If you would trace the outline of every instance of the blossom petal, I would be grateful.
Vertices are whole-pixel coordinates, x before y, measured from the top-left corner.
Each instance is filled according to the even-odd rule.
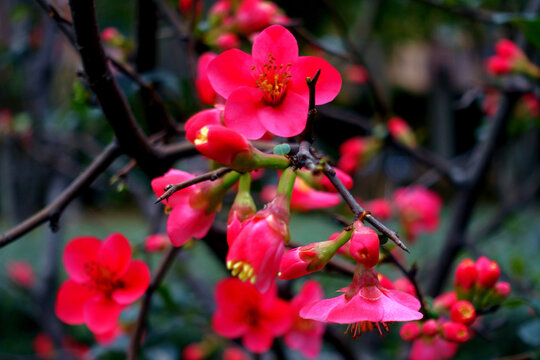
[[[99,297],[87,301],[84,307],[84,315],[85,323],[92,332],[99,334],[113,330],[117,324],[119,316],[124,307],[123,305],[118,304],[111,300],[103,297]]]
[[[102,242],[98,238],[87,236],[85,237],[77,237],[68,243],[65,248],[63,256],[63,261],[66,271],[70,277],[70,278],[79,283],[82,283],[90,279],[90,275],[85,267],[88,264],[93,262],[97,264],[99,250],[102,246]]]
[[[273,337],[266,329],[258,328],[253,328],[247,332],[242,339],[243,345],[249,350],[254,353],[261,353],[265,352],[270,349],[273,342]]]
[[[71,280],[66,280],[61,286],[58,293],[55,306],[55,312],[58,318],[64,322],[73,325],[84,323],[84,318],[83,309],[86,302],[92,298],[95,294],[86,287]]]
[[[168,185],[182,182],[190,179],[194,177],[193,175],[183,171],[175,169],[170,169],[167,173],[162,176],[154,178],[151,182],[152,189],[157,197],[161,196],[165,192],[164,188]],[[162,200],[163,204],[173,207],[180,201],[185,200],[186,195],[187,195],[192,191],[191,186],[187,188],[183,189],[176,192],[166,200]]]
[[[207,70],[210,83],[216,92],[225,98],[229,97],[231,93],[239,87],[245,86],[254,87],[255,83],[251,68],[253,65],[253,57],[237,49],[232,49],[226,51],[219,55],[208,64]]]
[[[128,304],[135,301],[144,294],[150,282],[150,272],[147,265],[142,260],[135,260],[130,263],[129,267],[122,277],[118,280],[123,284],[123,287],[113,292],[112,297],[118,304]]]
[[[258,35],[254,41],[252,49],[253,58],[258,68],[261,68],[263,64],[269,60],[268,54],[271,54],[275,59],[275,63],[278,67],[281,64],[285,65],[296,61],[298,57],[298,45],[296,40],[292,34],[285,28],[279,25],[274,25],[267,28]]]
[[[201,238],[205,236],[209,230],[213,222],[215,216],[215,212],[206,215],[203,211],[192,208],[187,202],[177,204],[170,213],[167,223],[167,232],[172,244],[177,247],[182,245],[192,237]]]
[[[324,104],[333,100],[340,91],[342,83],[341,77],[338,71],[324,59],[317,57],[307,56],[303,56],[298,58],[292,67],[292,76],[288,85],[289,89],[299,94],[307,99],[309,96],[309,90],[306,81],[306,77],[313,77],[320,68],[321,70],[320,76],[316,84],[316,97],[315,101],[316,105]]]
[[[122,276],[129,266],[132,254],[130,245],[127,239],[121,233],[114,233],[109,235],[101,247],[99,253],[99,261],[100,265],[108,270],[114,278]]]
[[[276,106],[264,106],[259,111],[259,120],[264,127],[270,132],[278,136],[289,137],[295,136],[301,133],[304,129],[306,125],[308,108],[309,108],[308,98],[289,90],[283,99],[282,103]]]
[[[200,129],[206,126],[217,125],[217,126],[221,125],[221,117],[222,111],[217,109],[208,109],[199,112],[189,118],[185,124],[186,138],[190,142],[194,143],[195,140]]]
[[[223,311],[219,311],[214,314],[212,321],[212,327],[215,332],[220,335],[224,337],[231,338],[237,338],[250,331],[247,323],[240,318],[231,316]]]
[[[224,120],[227,127],[237,131],[249,139],[259,139],[265,134],[266,128],[259,122],[259,114],[262,109],[267,107],[262,101],[263,94],[259,89],[247,87],[241,87],[232,93],[227,100],[224,112]]]

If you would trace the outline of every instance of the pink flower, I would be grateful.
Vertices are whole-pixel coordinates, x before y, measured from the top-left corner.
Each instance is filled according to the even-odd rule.
[[[122,310],[129,304],[137,300],[147,289],[150,279],[150,272],[147,265],[142,260],[131,260],[131,248],[129,242],[122,234],[112,234],[103,242],[94,237],[78,237],[69,242],[66,246],[63,257],[63,262],[69,277],[61,286],[58,293],[55,309],[56,315],[63,321],[69,324],[86,324],[93,333],[102,333],[110,331],[117,325],[118,318]]]
[[[420,326],[418,322],[408,322],[410,323],[405,323],[400,330],[400,336],[403,340],[408,341],[413,341],[419,337],[420,335]]]
[[[433,301],[433,310],[438,313],[445,312],[449,312],[454,304],[457,302],[457,297],[455,293],[456,292],[451,291],[438,295]]]
[[[109,43],[110,43],[115,39],[121,36],[121,35],[118,30],[114,27],[107,27],[102,31],[101,36],[104,42]]]
[[[512,71],[512,65],[510,61],[511,60],[506,59],[496,55],[487,59],[486,64],[487,71],[491,74],[496,75],[500,75],[508,73]]]
[[[476,285],[483,288],[492,288],[500,277],[500,269],[498,263],[489,259],[484,256],[480,256],[477,260],[475,264],[477,276],[476,279]]]
[[[468,258],[461,261],[456,269],[455,276],[455,284],[456,288],[463,290],[468,290],[475,284],[477,277],[477,271],[475,262],[472,259]]]
[[[252,0],[243,0],[241,3],[236,14],[236,25],[241,32],[247,35],[261,30],[274,23],[278,22],[282,16],[279,15],[280,9],[276,4],[270,1]]]
[[[149,253],[154,252],[158,252],[164,250],[169,246],[170,242],[170,241],[167,235],[163,234],[153,234],[148,236],[147,236],[144,243],[144,250]]]
[[[434,232],[439,226],[440,211],[442,206],[442,201],[439,195],[435,192],[421,186],[411,186],[413,187],[401,188],[394,192],[393,199],[399,213],[400,220],[402,225],[405,230],[407,237],[414,241],[420,232]]]
[[[195,81],[196,90],[200,99],[204,104],[212,106],[216,103],[216,98],[217,94],[212,87],[208,78],[207,70],[208,64],[218,55],[211,52],[204,52],[199,58],[197,64],[197,77]]]
[[[404,277],[400,277],[393,282],[395,290],[396,289],[402,291],[409,294],[413,296],[416,296],[416,291],[412,282],[408,279]]]
[[[469,302],[465,300],[461,300],[456,302],[451,309],[450,316],[452,321],[468,325],[472,324],[476,318],[476,311],[473,305]]]
[[[366,210],[370,211],[373,216],[379,220],[384,221],[389,219],[392,215],[392,209],[391,205],[389,201],[383,198],[374,199],[366,203],[365,206]]]
[[[272,25],[260,33],[254,41],[251,56],[237,49],[229,50],[217,56],[208,66],[208,74],[211,84],[218,94],[227,99],[225,107],[224,119],[227,126],[238,131],[250,139],[259,139],[267,131],[279,136],[290,137],[300,134],[305,127],[307,117],[309,90],[306,83],[306,77],[313,77],[319,68],[322,72],[317,83],[316,104],[324,104],[334,99],[341,87],[340,73],[324,60],[316,57],[298,57],[298,44],[291,33],[281,25]]]
[[[289,240],[288,217],[288,210],[284,205],[285,199],[279,194],[274,200],[243,223],[242,227],[235,239],[231,240],[232,244],[227,255],[227,267],[233,275],[244,281],[249,279],[260,292],[266,292],[273,284],[278,272],[280,263],[284,250],[284,243]]]
[[[287,303],[277,297],[275,287],[264,294],[259,293],[252,284],[233,278],[227,278],[218,283],[215,293],[216,309],[212,319],[212,327],[216,333],[227,338],[235,338],[242,337],[242,343],[249,350],[255,353],[261,353],[266,351],[271,347],[274,337],[281,335],[291,326],[292,320],[290,309]]]
[[[302,318],[299,314],[301,308],[307,305],[323,298],[323,292],[321,287],[315,280],[308,280],[303,285],[298,295],[292,299],[290,305],[294,318],[293,323],[289,330],[285,333],[284,338],[285,344],[290,348],[298,351],[304,356],[311,359],[316,358],[320,352],[322,344],[322,338],[325,328],[325,324],[321,322]]]
[[[215,45],[222,51],[237,48],[240,46],[240,41],[236,34],[230,33],[223,33],[217,37],[215,41]]]
[[[363,66],[359,65],[351,65],[347,67],[346,72],[346,78],[350,81],[356,84],[361,84],[366,83],[369,78],[369,74]]]
[[[201,344],[199,343],[192,343],[183,348],[182,353],[182,359],[189,360],[203,360],[206,356],[207,355],[205,350]]]
[[[400,321],[409,321],[421,319],[423,315],[419,313],[420,303],[415,297],[397,290],[389,290],[382,287],[377,278],[377,273],[373,270],[359,265],[359,269],[356,273],[349,288],[345,289],[346,293],[334,298],[321,300],[303,307],[299,315],[304,318],[327,322],[343,324],[350,324],[347,329],[355,337],[359,336],[361,332],[371,330],[377,327],[382,336],[382,329],[388,330],[387,322]]]
[[[107,332],[101,333],[95,333],[93,334],[96,341],[96,342],[102,346],[106,346],[112,344],[116,339],[124,334],[124,330],[122,326],[118,323],[113,329]]]
[[[340,157],[337,164],[339,168],[347,173],[352,174],[359,168],[362,166],[373,156],[380,146],[380,142],[376,139],[369,137],[363,137],[357,136],[349,139],[342,143],[339,149]]]
[[[313,189],[303,180],[299,177],[297,177],[294,185],[290,204],[291,210],[305,211],[329,208],[338,205],[341,201],[340,195],[333,193]],[[276,190],[276,186],[266,186],[261,193],[261,198],[265,201],[269,201],[275,196]]]
[[[207,185],[206,183],[199,183],[176,192],[167,200],[162,201],[170,211],[167,223],[167,232],[171,241],[174,246],[180,246],[193,237],[200,239],[207,234],[213,222],[215,215],[215,211],[208,212],[208,194],[205,192]],[[160,196],[165,192],[164,188],[168,185],[182,182],[195,177],[188,173],[175,169],[171,169],[165,175],[156,178],[152,180],[151,185],[157,197]]]
[[[10,279],[15,283],[20,286],[26,288],[31,288],[35,283],[35,274],[33,269],[29,263],[25,261],[9,261],[6,266],[7,274]]]
[[[222,356],[223,360],[250,360],[250,357],[241,349],[237,347],[230,347],[226,349],[225,350]]]
[[[57,353],[52,339],[45,333],[39,333],[33,340],[32,345],[34,351],[38,358],[46,360],[57,359]],[[88,354],[89,356],[90,349],[87,345],[79,343],[74,339],[68,336],[64,336],[61,341],[62,350],[63,350],[73,358],[82,360],[85,359],[89,359]]]
[[[369,268],[375,267],[379,260],[379,246],[380,244],[378,234],[372,229],[366,226],[360,221],[355,221],[349,249],[351,256],[358,262]]]
[[[442,339],[438,336],[433,337],[421,337],[414,341],[412,347],[409,360],[436,360],[451,359],[456,353],[458,349],[458,344],[454,342],[450,342]]]

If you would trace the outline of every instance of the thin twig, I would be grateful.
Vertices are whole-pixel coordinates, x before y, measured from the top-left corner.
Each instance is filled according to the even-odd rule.
[[[49,205],[21,223],[0,236],[0,248],[14,241],[43,223],[50,221],[52,230],[57,228],[59,219],[63,211],[84,189],[88,188],[99,175],[105,171],[109,166],[121,153],[120,148],[116,143],[112,143],[93,161],[87,169],[83,172],[71,183],[69,187],[62,192],[60,196]]]
[[[163,200],[167,199],[171,196],[176,192],[183,189],[198,183],[209,180],[214,181],[228,173],[234,170],[230,168],[220,168],[215,170],[214,170],[198,176],[183,182],[175,184],[167,185],[165,189],[165,193],[158,197],[155,202],[156,204]]]
[[[157,271],[152,279],[143,299],[133,334],[130,343],[128,350],[127,357],[128,360],[136,360],[139,347],[145,330],[148,312],[150,308],[151,299],[173,262],[176,256],[180,251],[182,247],[171,247],[164,256],[162,261],[159,266]]]

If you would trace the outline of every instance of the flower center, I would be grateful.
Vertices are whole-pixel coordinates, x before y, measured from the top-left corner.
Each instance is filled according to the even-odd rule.
[[[206,126],[204,126],[204,127],[200,129],[194,141],[195,146],[204,144],[208,142],[208,134],[209,128]]]
[[[351,324],[349,324],[344,334],[350,334],[354,340],[363,334],[362,333],[366,332],[371,331],[376,327],[381,337],[385,337],[385,334],[383,334],[383,329],[385,333],[389,333],[389,325],[385,322],[377,322],[362,321]]]
[[[108,296],[115,290],[123,287],[123,282],[112,280],[112,275],[109,269],[98,265],[96,261],[92,261],[84,264],[84,268],[85,272],[90,278],[84,285],[88,288],[107,295]]]
[[[271,54],[267,54],[268,60],[262,64],[262,68],[258,68],[259,74],[256,78],[256,87],[263,91],[263,101],[268,105],[274,106],[278,105],[282,102],[287,90],[287,85],[291,76],[291,63],[277,65],[275,57]],[[254,65],[251,68],[252,72],[257,69]]]
[[[254,268],[248,263],[243,261],[239,261],[229,260],[226,265],[227,265],[227,269],[231,271],[231,275],[239,278],[240,280],[245,281],[249,279],[252,284],[255,284],[256,280],[256,276],[254,273]]]

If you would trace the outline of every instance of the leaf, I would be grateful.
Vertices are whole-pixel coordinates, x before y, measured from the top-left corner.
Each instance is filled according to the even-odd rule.
[[[274,147],[273,152],[274,154],[283,156],[289,154],[289,153],[291,149],[289,144],[285,143],[283,144],[281,144]]]
[[[535,319],[526,323],[518,329],[518,334],[521,340],[527,344],[534,347],[540,347],[540,319]]]

